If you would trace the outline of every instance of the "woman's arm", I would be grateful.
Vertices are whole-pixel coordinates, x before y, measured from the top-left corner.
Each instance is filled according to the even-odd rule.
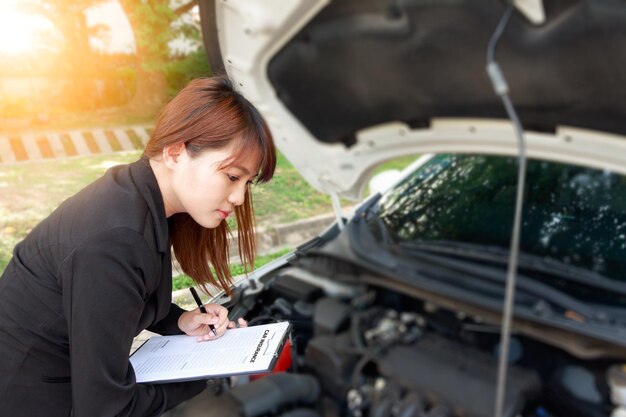
[[[147,282],[158,277],[158,262],[156,254],[152,254],[142,236],[130,230],[121,228],[105,232],[78,247],[63,263],[62,281],[63,285],[63,308],[67,319],[71,365],[73,412],[74,417],[123,416],[155,416],[200,392],[205,386],[204,382],[147,385],[135,383],[134,372],[128,358],[132,341],[144,308],[144,301],[147,297]]]
[[[178,323],[179,319],[186,310],[183,309],[177,305],[172,303],[170,306],[170,310],[168,314],[165,318],[150,326],[146,329],[152,332],[157,333],[161,335],[172,335],[181,334],[184,332],[179,328]]]

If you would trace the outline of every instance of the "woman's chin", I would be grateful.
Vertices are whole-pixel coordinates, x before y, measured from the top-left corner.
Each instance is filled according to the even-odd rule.
[[[205,216],[202,218],[195,218],[194,216],[194,220],[203,227],[206,228],[210,229],[218,227],[222,221],[222,219],[216,216]]]

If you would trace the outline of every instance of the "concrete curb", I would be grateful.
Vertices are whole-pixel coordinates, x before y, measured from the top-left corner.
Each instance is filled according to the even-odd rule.
[[[257,229],[257,250],[259,254],[265,254],[275,252],[285,247],[293,248],[318,235],[320,231],[329,226],[335,219],[334,214],[323,214],[285,224],[278,224],[271,226]],[[231,254],[238,254],[238,249],[236,239],[233,239],[229,242],[230,246],[229,250]]]
[[[109,154],[122,151],[142,150],[147,142],[152,131],[152,125],[132,125],[130,126],[119,126],[107,129],[81,129],[59,132],[34,132],[18,134],[0,134],[0,164],[7,164],[91,155]]]

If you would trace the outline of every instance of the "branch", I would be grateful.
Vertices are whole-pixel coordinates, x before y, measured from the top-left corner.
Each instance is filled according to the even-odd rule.
[[[197,5],[197,0],[191,0],[191,1],[177,8],[173,11],[176,16],[180,16],[186,13],[191,10],[191,9]]]

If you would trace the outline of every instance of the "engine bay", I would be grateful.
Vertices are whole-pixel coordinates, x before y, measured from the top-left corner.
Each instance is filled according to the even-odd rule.
[[[216,408],[217,415],[274,416],[365,416],[489,417],[493,415],[499,347],[499,327],[484,322],[481,317],[440,307],[433,303],[383,288],[351,282],[321,273],[318,268],[291,265],[275,271],[238,289],[230,299],[231,319],[244,316],[251,325],[288,320],[294,328],[280,358],[288,360],[287,371],[249,380],[223,383],[214,391],[235,408]],[[605,417],[618,415],[621,391],[626,384],[626,370],[615,359],[580,359],[560,349],[529,337],[513,333],[510,343],[504,417]]]

